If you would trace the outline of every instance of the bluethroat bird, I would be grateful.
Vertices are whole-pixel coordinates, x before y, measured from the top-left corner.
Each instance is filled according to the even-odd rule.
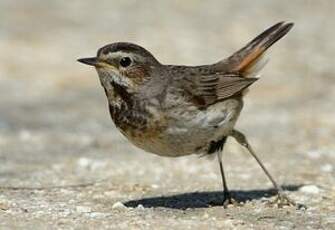
[[[79,62],[95,67],[108,101],[108,105],[111,117],[119,131],[131,142],[136,146],[148,152],[163,156],[176,157],[194,154],[217,154],[223,184],[224,206],[234,201],[229,192],[226,181],[222,161],[222,151],[228,137],[232,137],[249,151],[261,167],[274,186],[280,203],[290,202],[253,150],[244,134],[234,128],[236,122],[243,107],[243,99],[250,85],[257,81],[257,74],[265,64],[264,54],[270,46],[287,34],[292,27],[293,23],[280,22],[267,29],[241,49],[229,57],[210,65],[193,66],[173,65],[166,65],[161,63],[147,50],[135,44],[122,42],[114,43],[104,46],[98,50],[96,57],[78,59]]]

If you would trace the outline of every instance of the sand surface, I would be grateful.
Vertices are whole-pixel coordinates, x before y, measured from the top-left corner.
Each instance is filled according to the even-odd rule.
[[[155,1],[60,1],[30,0],[24,1],[0,0],[0,229],[299,229],[335,229],[335,42],[335,1],[252,1]],[[270,61],[264,70],[262,77],[251,89],[245,100],[245,106],[237,125],[249,138],[254,148],[279,183],[285,186],[288,195],[296,201],[306,205],[308,209],[280,208],[265,205],[274,198],[271,194],[271,185],[254,160],[232,140],[229,140],[223,155],[229,185],[242,206],[222,209],[221,180],[217,161],[192,156],[175,159],[158,157],[144,152],[134,147],[117,131],[109,117],[106,100],[94,70],[76,62],[77,58],[95,55],[97,49],[105,44],[118,41],[131,41],[146,47],[163,63],[196,65],[211,63],[229,55],[266,28],[281,20],[293,21],[296,25],[287,37],[273,47]]]

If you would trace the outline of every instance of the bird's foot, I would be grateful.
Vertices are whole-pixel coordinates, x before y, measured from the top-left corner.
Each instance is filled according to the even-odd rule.
[[[241,206],[241,204],[230,195],[232,194],[225,194],[223,202],[223,207],[225,208]]]
[[[296,207],[298,209],[305,209],[306,207],[305,205],[296,203],[285,194],[281,192],[279,193],[278,193],[276,198],[273,201],[269,201],[268,205],[273,206],[280,208],[287,207]]]

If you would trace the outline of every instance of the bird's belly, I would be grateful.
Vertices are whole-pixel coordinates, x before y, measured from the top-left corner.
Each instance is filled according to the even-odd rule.
[[[174,147],[174,152],[170,152],[171,156],[179,156],[193,154],[207,154],[211,141],[218,141],[223,137],[229,135],[234,127],[243,105],[241,100],[230,99],[210,106],[205,110],[191,110],[187,112],[183,112],[184,115],[177,115],[176,119],[177,121],[166,130],[167,137],[170,141],[170,145]]]
[[[243,105],[242,100],[229,99],[228,100],[211,105],[205,110],[200,110],[197,108],[193,108],[171,111],[168,112],[165,128],[157,132],[153,135],[154,131],[146,133],[142,133],[140,138],[137,137],[126,135],[131,142],[142,149],[148,152],[163,156],[175,157],[193,154],[204,154],[208,153],[208,149],[211,141],[217,141],[231,132],[235,124]]]

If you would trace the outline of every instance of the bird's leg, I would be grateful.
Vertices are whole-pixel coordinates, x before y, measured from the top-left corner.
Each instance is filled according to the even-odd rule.
[[[224,199],[223,201],[223,205],[225,208],[230,204],[234,204],[236,203],[232,197],[230,192],[229,191],[226,180],[225,176],[224,171],[222,160],[222,156],[223,148],[225,143],[225,139],[221,147],[221,151],[217,151],[217,155],[220,168],[221,178],[222,178],[223,190]]]
[[[237,130],[233,130],[231,134],[230,135],[235,138],[236,141],[240,144],[245,147],[254,158],[272,183],[277,194],[277,198],[274,203],[277,203],[278,207],[281,207],[289,205],[296,205],[295,202],[291,201],[284,193],[282,187],[278,185],[264,165],[253,150],[249,143],[248,142],[244,134]]]
[[[223,192],[224,198],[223,203],[224,207],[227,207],[227,205],[233,203],[232,200],[231,194],[230,194],[225,177],[222,161],[221,156],[222,158],[222,153],[221,155],[218,151],[218,159],[220,168],[221,178],[222,176]]]

